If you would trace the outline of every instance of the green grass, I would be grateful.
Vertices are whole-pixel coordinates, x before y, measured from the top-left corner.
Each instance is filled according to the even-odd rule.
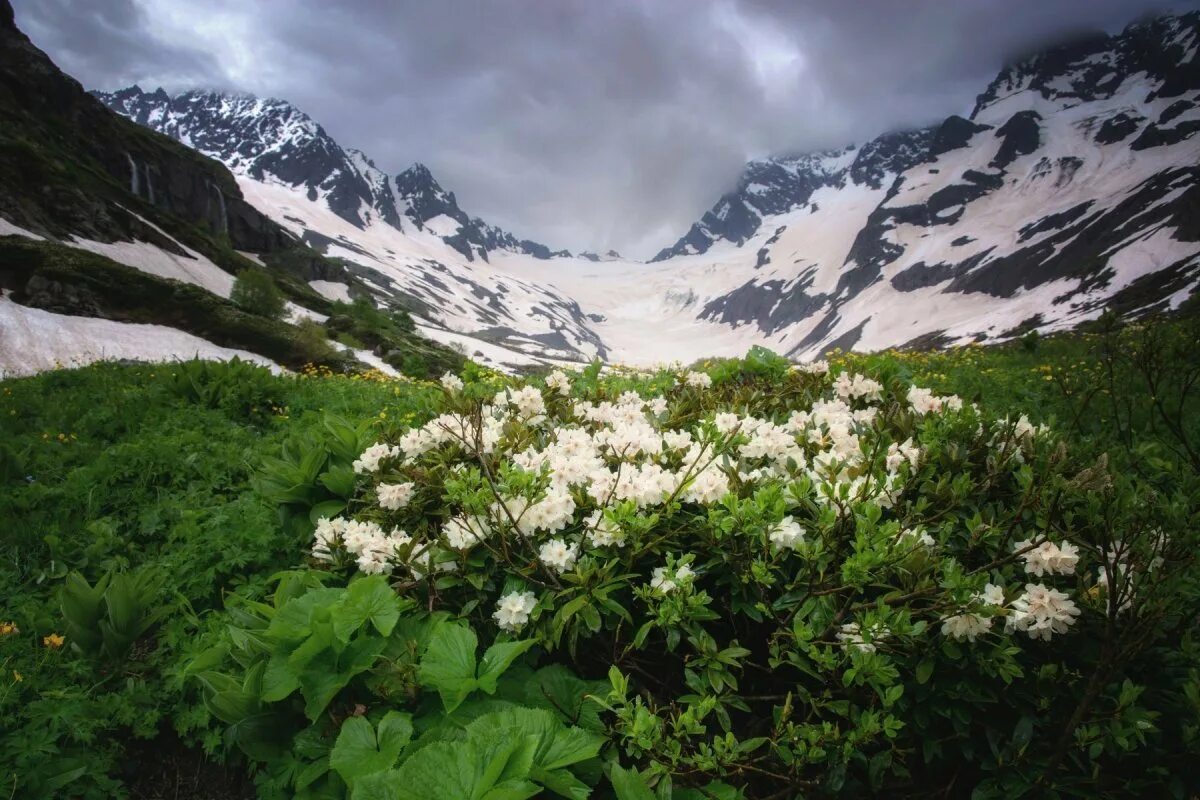
[[[125,743],[135,737],[155,737],[175,723],[186,728],[190,698],[171,689],[170,672],[207,613],[231,592],[249,591],[277,570],[294,564],[299,543],[281,530],[276,506],[251,490],[250,481],[263,455],[278,453],[285,437],[320,425],[325,413],[356,419],[401,416],[419,407],[430,390],[415,384],[386,384],[348,377],[280,378],[263,373],[269,408],[213,407],[182,396],[177,387],[179,367],[100,365],[0,383],[0,526],[5,532],[0,549],[0,621],[17,623],[21,633],[0,636],[0,716],[7,731],[37,731],[36,735],[0,736],[0,783],[9,788],[17,780],[29,797],[59,796],[50,779],[86,765],[86,773],[71,780],[72,793],[108,798],[116,789],[104,774],[116,770]],[[54,594],[66,572],[76,569],[93,582],[107,571],[144,565],[165,573],[167,590],[158,600],[170,608],[170,621],[118,675],[70,651],[44,648],[42,637],[64,630]]]
[[[294,566],[306,543],[282,526],[277,505],[257,492],[252,479],[264,458],[278,455],[287,437],[320,429],[325,414],[390,426],[424,420],[438,391],[434,384],[341,377],[259,377],[241,380],[226,394],[181,388],[180,365],[96,365],[0,382],[0,614],[0,623],[13,622],[20,630],[0,637],[0,785],[23,797],[122,797],[122,754],[142,740],[216,744],[220,733],[177,670],[229,593],[258,594],[273,572]],[[1140,471],[1153,461],[1168,492],[1197,479],[1187,451],[1200,441],[1200,411],[1195,394],[1197,324],[1195,318],[1166,324],[1059,336],[991,348],[971,347],[937,353],[835,354],[831,361],[871,374],[901,373],[944,394],[952,392],[995,410],[1055,424],[1089,455],[1107,453],[1122,467]],[[116,670],[70,649],[44,646],[42,638],[64,630],[55,592],[68,572],[77,571],[93,582],[108,571],[139,567],[161,571],[167,588],[156,600],[167,608],[167,620]],[[362,327],[350,318],[342,332],[361,339]],[[26,244],[19,254],[34,258],[38,247]],[[406,333],[398,323],[385,331],[391,337]]]

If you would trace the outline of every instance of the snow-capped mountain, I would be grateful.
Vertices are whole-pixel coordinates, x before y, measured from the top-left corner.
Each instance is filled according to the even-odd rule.
[[[695,316],[737,329],[750,327],[795,356],[810,356],[832,346],[871,348],[909,343],[997,339],[1023,329],[1067,327],[1112,307],[1127,313],[1177,305],[1195,288],[1200,272],[1200,98],[1200,12],[1133,25],[1118,37],[1099,36],[1048,51],[1005,68],[979,97],[970,119],[952,117],[926,130],[883,136],[858,148],[750,163],[737,189],[723,197],[682,239],[655,259],[678,267],[680,287],[691,287]],[[701,295],[688,275],[717,267],[733,283],[727,291]]]
[[[170,96],[133,89],[101,96],[112,108],[221,160],[233,170],[244,199],[286,230],[344,266],[348,277],[318,276],[309,285],[331,298],[349,297],[349,280],[386,305],[402,305],[419,315],[424,332],[498,365],[521,366],[556,359],[600,358],[641,363],[737,354],[757,343],[802,360],[838,346],[860,349],[1000,340],[1031,330],[1066,329],[1112,308],[1126,315],[1176,307],[1197,289],[1200,270],[1200,12],[1137,24],[1120,34],[1073,42],[1012,64],[983,90],[969,118],[954,116],[919,130],[887,133],[860,145],[751,161],[739,183],[678,241],[644,264],[608,254],[552,252],[470,217],[420,163],[390,179],[362,153],[341,148],[313,121],[284,102],[198,92]]]
[[[376,220],[405,231],[406,225],[434,231],[469,260],[488,259],[489,251],[504,249],[544,258],[565,254],[529,240],[522,240],[460,210],[453,193],[444,190],[424,165],[418,163],[397,175],[394,181],[361,151],[340,147],[315,120],[285,100],[195,89],[172,96],[160,88],[149,93],[136,86],[116,91],[92,93],[113,110],[224,163],[235,174],[304,189],[309,199],[323,203],[336,215],[362,229]]]

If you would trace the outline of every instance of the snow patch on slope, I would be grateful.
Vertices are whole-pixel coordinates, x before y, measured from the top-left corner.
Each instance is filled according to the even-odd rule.
[[[158,362],[198,358],[227,361],[235,356],[280,371],[278,365],[256,354],[246,351],[221,347],[196,336],[166,326],[117,322],[111,320],[63,315],[20,305],[0,295],[0,377],[25,375],[56,368],[81,366],[98,361],[123,359]]]

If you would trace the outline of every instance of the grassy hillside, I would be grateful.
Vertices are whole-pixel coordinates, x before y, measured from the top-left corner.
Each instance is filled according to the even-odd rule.
[[[309,538],[308,514],[281,513],[292,506],[342,505],[328,464],[359,452],[372,441],[428,420],[446,401],[438,384],[363,377],[273,377],[256,367],[191,364],[139,366],[101,365],[0,382],[0,555],[0,781],[17,797],[232,797],[275,796],[281,773],[259,771],[256,791],[247,762],[226,749],[224,728],[183,670],[231,621],[218,611],[236,597],[263,598],[274,573],[302,565]],[[1197,322],[1193,319],[1128,328],[1104,326],[1095,332],[942,353],[835,354],[832,369],[848,368],[884,380],[896,376],[980,403],[995,412],[1052,424],[1066,435],[1080,465],[1107,453],[1115,472],[1129,472],[1163,496],[1200,498],[1197,488],[1200,400]],[[1187,766],[1200,740],[1193,720],[1200,709],[1200,640],[1185,618],[1161,660],[1148,664],[1157,682],[1141,700],[1128,699],[1147,727],[1128,733],[1118,708],[1095,724],[1110,724],[1136,767],[1116,755],[1110,766],[1138,776],[1127,791],[1111,785],[1101,793],[1125,797],[1158,785],[1156,796],[1193,796],[1200,786]],[[144,576],[145,609],[132,600],[135,633],[118,659],[84,653],[67,629],[58,597],[74,572],[93,585],[111,571]],[[704,367],[720,386],[746,386],[743,396],[770,397],[773,361],[760,353],[743,362],[715,362]],[[281,453],[293,459],[318,457],[309,483],[279,484]],[[611,391],[663,385],[663,377],[613,376]],[[275,470],[275,483],[259,480],[264,464]],[[467,380],[499,383],[472,371]],[[342,333],[358,335],[348,321]]]

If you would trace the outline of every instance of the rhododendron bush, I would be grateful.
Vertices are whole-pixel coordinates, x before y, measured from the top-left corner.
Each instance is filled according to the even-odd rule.
[[[411,630],[423,619],[455,624],[492,648],[520,647],[518,666],[564,668],[589,687],[580,701],[595,718],[597,769],[558,786],[531,777],[533,789],[571,797],[784,797],[828,793],[943,793],[1005,798],[1126,770],[1158,727],[1141,702],[1135,667],[1158,637],[1191,628],[1179,608],[1192,551],[1179,531],[1187,503],[1149,488],[1134,489],[1102,462],[1081,463],[1053,430],[910,384],[895,374],[861,375],[819,364],[798,369],[761,350],[743,361],[646,374],[557,371],[525,382],[478,374],[443,378],[443,399],[422,424],[387,430],[321,479],[344,487],[342,500],[311,506],[309,563],[322,584],[387,585]],[[395,709],[416,703],[431,685],[414,678],[405,693],[387,695]],[[410,651],[419,660],[424,646],[414,634]]]

